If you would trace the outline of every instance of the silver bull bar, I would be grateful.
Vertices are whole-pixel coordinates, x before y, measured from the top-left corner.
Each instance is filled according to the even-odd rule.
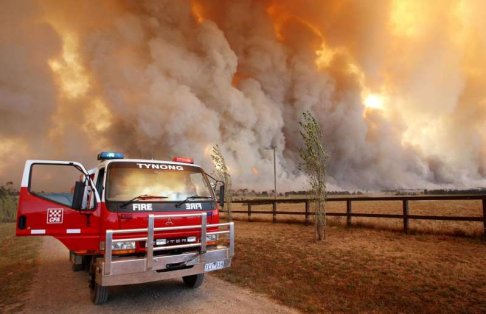
[[[234,255],[234,222],[213,224],[207,224],[207,212],[189,214],[165,214],[148,216],[148,228],[113,230],[106,230],[105,253],[104,257],[96,259],[95,278],[96,282],[102,286],[109,286],[142,283],[198,274],[231,266],[231,260]],[[200,229],[200,242],[193,243],[154,247],[154,232],[163,231],[186,230],[188,229]],[[127,241],[146,241],[146,255],[141,257],[124,257],[120,256],[114,259],[112,247],[113,243]],[[188,218],[191,217],[201,217],[201,224],[195,225],[164,227],[155,228],[155,220],[167,218]],[[207,247],[207,235],[228,234],[229,246]],[[154,252],[182,248],[193,248],[195,249],[179,254],[154,256]],[[145,237],[114,239],[113,235],[124,234],[132,234],[135,233],[147,233]],[[219,231],[208,232],[207,228],[214,228],[219,227]],[[171,265],[182,266],[172,270]]]

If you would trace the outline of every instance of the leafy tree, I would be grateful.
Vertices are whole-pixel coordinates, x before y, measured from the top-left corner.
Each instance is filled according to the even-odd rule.
[[[211,157],[216,171],[216,175],[218,179],[224,182],[225,186],[225,203],[227,207],[227,217],[228,221],[232,221],[231,204],[232,199],[231,186],[231,177],[229,172],[224,158],[218,145],[212,147]]]
[[[307,175],[315,200],[314,206],[315,212],[316,241],[320,241],[326,239],[326,168],[328,155],[322,142],[322,131],[320,125],[310,111],[302,112],[302,118],[299,123],[300,127],[300,133],[302,137],[304,146],[300,148],[299,153],[302,160],[300,164],[300,169]]]

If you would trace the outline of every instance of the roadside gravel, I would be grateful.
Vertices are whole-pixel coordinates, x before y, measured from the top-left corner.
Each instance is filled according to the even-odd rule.
[[[68,250],[58,241],[51,237],[44,237],[42,243],[39,265],[39,270],[36,275],[30,291],[27,296],[28,301],[23,313],[88,313],[92,312],[103,313],[133,313],[137,312],[152,313],[292,313],[299,313],[294,310],[278,304],[265,297],[227,283],[210,275],[206,275],[204,284],[199,289],[188,289],[182,284],[182,280],[172,280],[138,285],[110,287],[110,297],[107,303],[97,307],[91,303],[89,296],[88,277],[86,272],[72,272],[68,257]]]

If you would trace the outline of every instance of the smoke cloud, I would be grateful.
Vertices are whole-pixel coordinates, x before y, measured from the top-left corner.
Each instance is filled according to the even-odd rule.
[[[87,167],[94,166],[96,154],[102,150],[120,150],[131,158],[169,159],[173,156],[190,156],[207,169],[211,169],[210,147],[219,144],[229,165],[235,187],[273,189],[273,153],[270,147],[276,147],[279,190],[301,190],[306,188],[305,178],[298,171],[300,139],[298,122],[303,111],[312,110],[324,129],[324,142],[330,154],[329,173],[330,188],[357,189],[464,187],[486,186],[486,73],[486,22],[481,15],[486,8],[483,1],[323,1],[258,0],[130,1],[14,1],[0,0],[0,180],[19,180],[25,159],[66,159],[82,161]]]

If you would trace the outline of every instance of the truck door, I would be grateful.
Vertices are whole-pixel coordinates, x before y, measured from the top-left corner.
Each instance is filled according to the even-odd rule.
[[[75,250],[85,242],[95,242],[93,237],[99,234],[99,196],[90,177],[81,163],[65,161],[28,160],[25,165],[19,196],[19,201],[17,215],[17,227],[16,232],[18,236],[43,235],[51,235],[62,241],[68,248]]]

